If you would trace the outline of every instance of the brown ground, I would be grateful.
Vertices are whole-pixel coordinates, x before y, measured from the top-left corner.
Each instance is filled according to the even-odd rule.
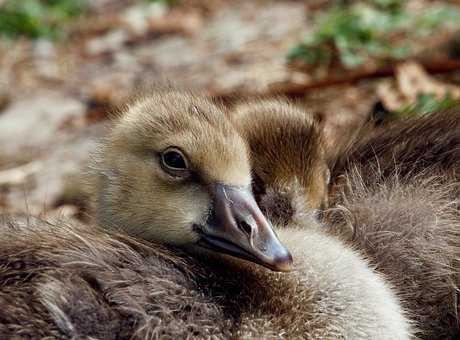
[[[172,82],[177,85],[199,90],[208,95],[231,101],[234,95],[290,93],[282,89],[311,84],[314,80],[306,73],[287,66],[286,53],[312,29],[311,12],[324,5],[325,1],[230,1],[220,0],[200,1],[188,0],[174,7],[137,1],[92,0],[93,14],[76,22],[70,39],[63,44],[43,40],[6,42],[0,40],[0,210],[37,214],[80,216],[85,202],[81,197],[80,177],[84,174],[88,155],[104,132],[107,114],[117,105],[137,91],[158,83]],[[318,86],[294,95],[298,101],[310,110],[336,122],[340,129],[351,129],[368,116],[377,100],[375,81],[362,81],[334,86]]]

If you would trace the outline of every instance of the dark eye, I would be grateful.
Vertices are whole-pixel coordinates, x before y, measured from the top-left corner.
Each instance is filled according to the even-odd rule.
[[[161,160],[164,167],[168,170],[177,171],[186,170],[188,169],[188,165],[185,157],[182,153],[182,152],[175,148],[169,148],[162,152],[161,156]]]

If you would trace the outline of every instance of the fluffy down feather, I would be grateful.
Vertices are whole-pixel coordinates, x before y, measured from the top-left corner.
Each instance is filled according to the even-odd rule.
[[[14,222],[6,219],[0,224],[1,235],[0,240],[0,333],[4,339],[21,338],[37,339],[47,337],[70,339],[89,337],[100,339],[125,339],[130,338],[143,339],[166,338],[172,339],[192,337],[203,338],[229,338],[231,330],[221,308],[204,295],[196,285],[196,278],[204,271],[185,256],[175,255],[171,250],[159,245],[151,246],[122,235],[110,235],[95,228],[68,226],[64,224],[54,225],[35,219],[28,221],[15,218]]]
[[[211,259],[190,258],[179,251],[158,245],[148,245],[121,235],[110,235],[96,229],[84,227],[54,226],[37,220],[20,224],[16,218],[15,222],[3,221],[0,242],[0,299],[2,306],[0,313],[0,331],[6,338],[19,337],[39,338],[48,336],[62,339],[88,337],[102,339],[134,338],[139,339],[215,338],[314,339],[408,339],[412,331],[396,297],[383,279],[376,274],[360,256],[335,238],[325,235],[322,231],[282,230],[280,236],[291,248],[297,259],[295,271],[289,274],[275,273],[259,266],[222,257]]]

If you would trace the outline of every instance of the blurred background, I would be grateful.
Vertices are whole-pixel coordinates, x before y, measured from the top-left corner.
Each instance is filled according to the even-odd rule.
[[[169,81],[180,86],[196,89],[227,105],[232,105],[236,98],[282,96],[291,98],[321,118],[331,120],[336,138],[344,138],[369,118],[383,126],[388,121],[432,112],[457,105],[460,98],[460,1],[396,0],[340,1],[312,0],[308,1],[168,0],[0,0],[0,211],[27,212],[49,218],[63,216],[85,220],[88,201],[81,184],[89,154],[105,131],[110,113],[134,93],[158,82]]]

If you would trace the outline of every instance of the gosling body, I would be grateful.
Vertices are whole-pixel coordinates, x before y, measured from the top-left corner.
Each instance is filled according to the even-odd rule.
[[[97,226],[79,228],[35,222],[3,222],[0,243],[1,278],[0,297],[4,302],[0,325],[10,336],[20,336],[20,327],[26,324],[30,334],[68,338],[84,336],[108,339],[120,337],[147,338],[157,337],[222,338],[236,337],[291,338],[409,339],[413,333],[411,324],[392,289],[355,250],[318,228],[304,229],[288,224],[276,235],[255,202],[250,188],[251,182],[249,155],[246,144],[220,109],[201,97],[177,91],[160,91],[133,103],[115,125],[95,159]]]
[[[318,216],[310,192],[295,184],[305,182],[305,178],[313,178],[317,181],[316,188],[327,185],[323,171],[315,177],[313,167],[298,166],[299,158],[316,158],[313,162],[332,167],[331,190],[320,190],[320,196],[325,195],[330,207],[321,213],[324,229],[365,253],[378,271],[385,275],[403,301],[403,305],[417,323],[417,335],[424,338],[455,338],[459,335],[458,320],[459,249],[460,244],[458,202],[458,172],[455,165],[460,159],[457,154],[460,149],[459,131],[459,110],[393,124],[392,128],[376,132],[362,139],[337,161],[327,156],[336,152],[325,147],[326,143],[322,142],[324,126],[314,121],[311,115],[283,101],[262,101],[237,107],[233,118],[238,129],[249,139],[254,174],[267,180],[257,183],[261,206],[264,210],[264,194],[271,192],[271,200],[283,202],[273,214],[282,215],[287,223],[301,219],[304,228],[311,228]],[[278,168],[266,174],[271,168],[259,165],[281,162],[289,169]],[[303,148],[299,140],[309,141],[315,139],[307,148]],[[274,205],[269,203],[265,208],[270,211]],[[319,149],[311,152],[311,147]],[[298,205],[299,200],[306,203]],[[282,211],[281,206],[288,207]]]

